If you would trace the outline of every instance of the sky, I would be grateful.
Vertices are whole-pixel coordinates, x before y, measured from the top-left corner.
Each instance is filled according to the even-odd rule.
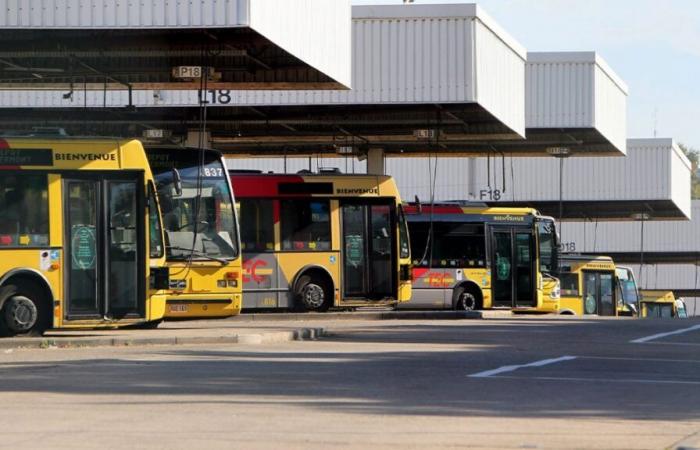
[[[476,2],[512,36],[530,51],[596,51],[627,84],[629,88],[627,123],[628,136],[632,138],[655,137],[670,137],[700,151],[700,0],[481,0]],[[352,4],[400,4],[403,0],[352,0]],[[414,0],[418,4],[455,3],[474,3],[455,0]]]

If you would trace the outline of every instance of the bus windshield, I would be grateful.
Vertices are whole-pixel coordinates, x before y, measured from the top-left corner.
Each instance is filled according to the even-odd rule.
[[[557,273],[557,253],[558,249],[557,242],[556,227],[554,221],[545,219],[537,222],[539,249],[540,271],[546,273]]]
[[[626,268],[616,268],[616,275],[619,281],[622,298],[624,304],[629,304],[638,305],[638,293],[635,280],[630,270]]]
[[[205,150],[203,155],[197,150],[177,149],[148,149],[148,158],[155,177],[166,237],[167,258],[176,260],[193,259],[235,259],[239,251],[237,241],[234,205],[227,172],[218,153]]]

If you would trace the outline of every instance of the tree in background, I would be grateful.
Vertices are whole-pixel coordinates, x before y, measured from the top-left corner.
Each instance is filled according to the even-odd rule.
[[[698,173],[700,160],[700,151],[697,150],[682,143],[679,143],[678,145],[691,162],[691,186],[692,184],[691,193],[691,197],[694,199],[700,199],[700,177],[698,177]]]

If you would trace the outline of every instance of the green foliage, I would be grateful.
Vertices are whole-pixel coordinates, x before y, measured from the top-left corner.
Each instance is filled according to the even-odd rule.
[[[691,197],[694,199],[700,199],[700,178],[698,175],[699,166],[700,162],[700,151],[686,145],[682,143],[678,143],[680,148],[688,158],[690,160],[692,169],[691,176]]]

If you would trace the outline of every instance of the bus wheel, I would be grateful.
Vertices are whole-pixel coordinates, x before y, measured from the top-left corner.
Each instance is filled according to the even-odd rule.
[[[466,287],[458,287],[454,293],[454,309],[461,311],[472,311],[478,309],[479,307],[478,297],[474,290]]]
[[[31,336],[40,336],[50,327],[51,321],[51,317],[46,307],[43,296],[37,289],[22,285],[8,285],[0,289],[0,302],[4,301],[2,309],[0,312],[0,333],[4,336],[14,336],[18,335]]]
[[[328,310],[330,306],[330,290],[327,286],[318,276],[304,275],[299,278],[298,285],[297,295],[297,304],[300,309],[304,311],[318,311],[320,312]]]

